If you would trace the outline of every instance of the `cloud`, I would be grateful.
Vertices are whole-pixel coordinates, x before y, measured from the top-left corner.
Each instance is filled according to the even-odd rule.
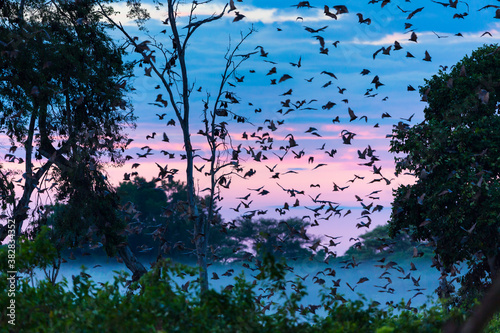
[[[411,42],[408,40],[410,35],[402,33],[397,32],[383,35],[377,39],[373,40],[374,39],[365,39],[355,36],[351,41],[346,41],[343,43],[349,44],[347,43],[358,45],[386,45],[393,44],[396,39],[401,43]]]
[[[298,15],[296,10],[292,8],[288,9],[278,8],[260,8],[255,6],[237,3],[237,11],[245,16],[244,20],[247,22],[260,22],[266,24],[288,22],[297,22]],[[226,3],[212,2],[207,4],[199,5],[194,12],[198,17],[217,15],[222,12]],[[121,23],[125,26],[131,26],[135,25],[134,20],[126,16],[129,10],[125,3],[113,4],[114,9],[119,13],[113,16],[113,19]],[[152,20],[162,22],[167,16],[167,11],[166,7],[157,7],[152,4],[144,3],[140,6],[148,11]],[[311,9],[305,14],[301,13],[302,21],[312,22],[317,21],[323,21],[327,19],[324,15],[322,9]],[[191,12],[191,4],[180,4],[178,8],[178,17],[183,18],[188,17]],[[233,19],[234,12],[228,13],[228,7],[224,16],[228,19]]]
[[[276,8],[264,9],[251,6],[242,6],[242,12],[245,16],[247,21],[252,22],[261,22],[267,24],[273,23],[292,22],[296,22],[298,17],[297,13],[291,10],[280,9]],[[314,15],[302,15],[303,20],[310,21],[316,21],[323,20],[321,11],[317,10],[310,10]]]
[[[422,32],[417,32],[418,42],[421,43],[425,41],[426,45],[433,44],[440,44],[438,45],[449,44],[465,43],[472,42],[477,43],[479,37],[484,31],[462,33],[462,38],[449,33],[436,31],[424,31]],[[387,46],[392,44],[397,40],[401,45],[408,44],[416,44],[409,40],[411,34],[407,33],[394,32],[390,34],[385,34],[376,39],[365,39],[355,36],[352,40],[343,42],[346,44],[363,45],[370,45]],[[489,38],[496,41],[499,41],[498,32],[495,28],[488,31],[494,36]],[[440,36],[439,39],[436,35]]]

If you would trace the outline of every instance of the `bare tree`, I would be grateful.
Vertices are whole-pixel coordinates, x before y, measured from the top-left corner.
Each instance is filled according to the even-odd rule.
[[[254,30],[250,30],[246,35],[242,35],[239,43],[233,49],[229,48],[225,56],[226,63],[217,94],[211,111],[209,111],[209,93],[205,102],[204,116],[205,130],[200,133],[205,136],[210,147],[210,158],[204,159],[210,163],[210,169],[207,174],[210,178],[210,201],[207,207],[202,207],[197,203],[194,172],[194,161],[197,156],[193,147],[191,135],[193,134],[190,126],[191,108],[190,96],[194,89],[186,62],[186,56],[189,40],[197,29],[206,24],[222,18],[228,5],[219,13],[203,19],[198,19],[195,12],[199,5],[209,3],[193,1],[187,19],[187,24],[180,29],[180,24],[178,20],[178,11],[179,1],[166,0],[167,16],[163,23],[169,26],[168,43],[162,43],[151,36],[146,40],[142,40],[129,34],[120,22],[114,21],[108,9],[101,7],[102,12],[111,23],[120,30],[136,52],[142,56],[140,63],[145,66],[145,76],[155,75],[169,96],[166,101],[159,94],[155,102],[159,102],[165,107],[169,104],[174,111],[181,128],[186,160],[186,177],[188,197],[186,217],[194,222],[193,240],[197,258],[197,263],[200,269],[200,279],[202,290],[208,290],[207,259],[209,224],[214,223],[215,205],[218,197],[217,193],[217,185],[225,185],[226,177],[233,172],[220,174],[227,167],[239,165],[237,161],[223,162],[220,158],[220,149],[226,147],[228,134],[225,122],[218,119],[228,116],[231,111],[227,110],[227,101],[223,100],[224,96],[232,96],[232,93],[225,90],[226,82],[235,72],[241,62],[247,59],[251,54],[241,55],[241,59],[235,60],[236,53],[244,41]],[[142,24],[148,19],[149,15],[137,2],[132,2],[130,13]],[[170,175],[170,171],[160,167],[160,178]],[[245,118],[232,113],[239,119]],[[162,57],[161,67],[158,57]]]
[[[225,188],[229,188],[231,180],[229,176],[234,175],[241,177],[237,172],[242,170],[239,166],[239,157],[237,152],[239,148],[234,149],[230,141],[230,134],[228,130],[228,123],[224,120],[231,115],[239,123],[247,122],[247,118],[230,110],[229,106],[237,101],[232,91],[225,90],[226,84],[230,78],[234,76],[238,67],[254,53],[244,54],[236,54],[245,40],[254,32],[253,27],[246,35],[242,35],[240,40],[234,48],[229,47],[225,55],[226,64],[222,74],[218,91],[211,111],[209,107],[210,94],[207,94],[207,98],[205,102],[204,117],[205,131],[198,132],[205,137],[209,146],[210,154],[208,160],[210,167],[207,173],[210,178],[210,187],[205,190],[209,190],[209,201],[207,209],[207,220],[199,220],[199,224],[198,228],[205,236],[201,239],[202,243],[196,246],[202,249],[202,253],[206,256],[209,243],[210,227],[219,223],[216,219],[216,204],[220,199],[221,187]],[[204,279],[208,280],[206,267],[203,269],[205,274]],[[234,58],[241,57],[236,61]]]

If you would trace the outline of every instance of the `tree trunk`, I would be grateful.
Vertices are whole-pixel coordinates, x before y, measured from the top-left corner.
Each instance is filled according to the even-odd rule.
[[[27,217],[27,206],[29,201],[29,197],[30,197],[34,187],[29,191],[27,186],[25,186],[25,193],[23,193],[23,196],[15,207],[13,213],[13,217],[15,225],[15,234],[14,238],[17,240],[20,234],[22,226],[24,221]],[[6,225],[0,226],[0,243],[2,243],[8,235],[8,224],[4,224]],[[29,194],[26,192],[30,192]]]
[[[483,298],[480,304],[474,309],[473,313],[465,323],[459,328],[452,323],[447,323],[443,330],[444,333],[471,333],[482,332],[495,313],[500,312],[500,279],[495,278],[492,285]],[[498,272],[494,275],[498,276]]]
[[[195,235],[201,235],[196,238],[195,244],[196,246],[197,260],[197,264],[199,268],[199,280],[201,288],[202,294],[208,290],[207,251],[207,234],[206,221],[204,215],[200,214],[195,224]]]
[[[497,255],[492,255],[494,256],[487,256],[487,260],[488,266],[489,267],[492,281],[495,279],[498,272],[497,261]]]
[[[192,145],[190,140],[189,125],[186,117],[182,124],[184,143],[187,163],[186,170],[188,205],[188,218],[194,220],[194,240],[199,271],[199,280],[201,288],[201,292],[204,293],[208,290],[208,277],[206,257],[207,257],[207,244],[206,240],[207,234],[206,220],[202,213],[199,210],[196,200],[196,193],[195,193],[193,168],[194,160]],[[187,77],[182,83],[187,86]],[[188,106],[184,105],[185,111]]]
[[[119,246],[118,253],[123,260],[128,269],[132,271],[133,275],[132,276],[132,281],[136,281],[140,279],[140,277],[146,273],[148,273],[146,269],[137,259],[130,249],[128,245],[120,247]]]
[[[32,194],[39,182],[39,181],[45,174],[52,165],[52,161],[48,160],[41,168],[40,167],[34,175],[32,172],[32,165],[31,161],[32,149],[32,141],[34,136],[36,116],[34,113],[31,117],[30,123],[28,131],[28,136],[24,144],[25,152],[25,181],[22,195],[20,199],[14,207],[13,212],[13,218],[15,222],[15,236],[16,242],[21,233],[23,224],[28,217],[27,213],[29,209],[29,205]],[[8,226],[7,224],[0,228],[0,243],[4,241],[8,234]]]

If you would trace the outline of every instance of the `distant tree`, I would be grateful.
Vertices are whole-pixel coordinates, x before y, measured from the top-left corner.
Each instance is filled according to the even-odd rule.
[[[435,266],[442,270],[443,275],[456,273],[455,264],[465,261],[468,267],[466,274],[459,279],[462,283],[460,294],[464,296],[483,291],[491,282],[491,278],[497,276],[500,265],[500,234],[498,224],[500,213],[500,117],[499,113],[500,54],[497,44],[479,48],[458,62],[449,73],[441,70],[420,89],[422,100],[428,102],[425,112],[425,121],[412,127],[401,122],[395,127],[391,147],[392,152],[407,155],[396,157],[396,174],[408,172],[416,176],[416,183],[399,187],[395,193],[389,233],[393,236],[406,231],[414,240],[431,242],[435,247]],[[442,295],[447,296],[446,286],[442,284]]]
[[[306,229],[310,224],[299,218],[291,218],[284,220],[280,220],[264,218],[259,219],[241,218],[231,222],[238,227],[231,230],[230,234],[240,245],[237,250],[242,252],[239,257],[248,255],[248,253],[255,253],[258,257],[262,257],[266,253],[271,254],[277,258],[285,258],[295,260],[302,260],[309,259],[317,251],[324,248],[320,244],[320,238],[307,234]]]
[[[136,177],[133,181],[122,182],[117,189],[117,193],[120,197],[120,201],[122,206],[132,203],[138,214],[137,219],[131,222],[128,228],[129,233],[129,243],[132,249],[140,252],[151,253],[162,256],[171,257],[181,260],[189,260],[196,259],[196,255],[192,240],[194,224],[192,220],[186,218],[185,203],[187,199],[187,191],[186,184],[178,181],[167,182],[154,179],[148,182],[144,178]],[[210,236],[213,241],[210,254],[207,258],[208,262],[226,259],[233,251],[227,251],[238,243],[227,234],[214,228],[210,230]],[[209,196],[203,198],[197,196],[197,200],[200,207],[207,207]],[[216,217],[220,222],[223,218],[218,214]]]
[[[358,259],[370,259],[394,254],[399,255],[421,256],[432,251],[433,250],[426,246],[416,248],[422,244],[412,240],[407,234],[403,233],[397,234],[393,239],[389,235],[389,224],[378,226],[377,227],[359,236],[356,243],[347,250],[345,254],[347,256],[354,256]]]
[[[120,197],[120,203],[122,206],[126,204],[130,201],[140,213],[140,220],[147,224],[159,223],[161,218],[163,219],[162,215],[168,202],[167,194],[164,189],[167,187],[172,188],[176,185],[167,185],[165,181],[161,181],[160,185],[155,179],[146,182],[146,179],[141,177],[136,177],[134,180],[130,181],[121,182],[117,188],[117,192]]]

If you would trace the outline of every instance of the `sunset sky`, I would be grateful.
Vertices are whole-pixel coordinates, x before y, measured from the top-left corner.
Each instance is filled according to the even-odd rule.
[[[243,82],[230,81],[236,87],[225,87],[236,94],[240,104],[230,106],[231,110],[248,118],[251,123],[238,124],[228,116],[227,120],[233,147],[242,144],[241,163],[245,170],[254,169],[256,174],[246,179],[232,177],[231,189],[222,189],[221,214],[227,221],[253,210],[267,210],[265,217],[284,218],[308,215],[320,225],[311,229],[310,233],[343,236],[337,252],[344,252],[351,244],[349,238],[365,232],[366,228],[356,229],[356,223],[368,221],[360,216],[364,203],[384,206],[382,212],[373,212],[371,228],[387,221],[390,216],[392,192],[399,184],[414,181],[410,176],[396,178],[394,174],[394,156],[388,152],[392,126],[414,114],[410,124],[423,122],[423,110],[426,104],[420,101],[419,87],[443,66],[452,66],[465,55],[483,44],[497,43],[500,39],[500,20],[495,19],[495,8],[479,9],[489,4],[483,1],[459,2],[456,9],[433,1],[391,1],[382,8],[381,2],[353,1],[346,3],[349,12],[337,15],[337,20],[324,15],[324,2],[310,1],[312,8],[297,8],[298,1],[244,1],[235,1],[236,10],[246,17],[234,23],[234,10],[219,20],[201,27],[193,36],[188,47],[188,68],[193,85],[191,126],[196,149],[206,149],[204,137],[195,134],[202,126],[203,101],[209,92],[213,101],[225,62],[224,55],[229,45],[234,46],[252,26],[256,30],[244,43],[238,55],[258,51],[242,64],[235,75]],[[136,68],[136,78],[129,83],[136,89],[131,97],[138,118],[137,129],[128,134],[134,140],[126,154],[135,157],[122,168],[108,168],[109,177],[116,186],[123,178],[123,174],[136,171],[148,180],[156,176],[159,170],[155,163],[179,169],[179,180],[184,179],[185,164],[179,157],[183,150],[180,127],[166,125],[175,115],[171,107],[162,108],[152,105],[158,94],[168,95],[164,89],[154,89],[159,83],[158,78],[144,76],[144,68]],[[151,36],[169,46],[168,26],[161,23],[166,17],[165,9],[155,10],[152,3],[144,6],[151,11],[151,19],[146,25]],[[268,158],[260,162],[254,161],[244,148],[254,147],[256,154],[260,149],[251,136],[261,125],[263,129],[257,135],[268,132],[274,140],[273,149],[261,152]],[[311,210],[320,207],[312,200],[320,193],[319,200],[330,200],[342,211],[342,216],[350,209],[351,214],[341,218],[333,216],[326,220],[325,207],[316,218]],[[149,38],[127,16],[125,4],[114,4],[120,14],[114,18],[141,41]],[[374,164],[390,182],[369,182],[382,177],[373,174],[373,167],[358,165],[370,161],[358,158],[358,150],[362,152],[369,145],[380,160]],[[215,1],[197,8],[198,19],[221,11],[226,2]],[[285,154],[279,147],[289,144],[286,136],[291,133],[298,144],[280,161],[277,156]],[[180,5],[179,27],[183,28],[190,6]],[[207,186],[207,178],[203,175],[208,166],[201,172],[195,172],[200,190]],[[341,134],[343,129],[356,134],[349,145],[344,144]],[[239,213],[233,210],[249,192],[249,209],[240,206]],[[146,159],[137,156],[147,144],[154,154]],[[323,37],[328,54],[320,54],[320,41],[316,36]],[[271,79],[279,80],[285,73],[293,78],[271,85]],[[285,201],[291,209],[281,216],[275,209],[283,208]],[[284,189],[295,189],[305,193],[291,197]],[[357,13],[371,20],[371,24],[359,23]],[[262,186],[270,193],[263,195],[251,190]],[[390,55],[374,52],[391,45]],[[160,150],[175,153],[175,159],[168,159]],[[273,132],[265,120],[273,121],[278,128]],[[170,143],[161,142],[163,131],[169,136]],[[335,182],[339,187],[350,186],[342,191],[333,191]],[[372,82],[376,75],[382,85],[377,88]],[[350,122],[349,107],[358,117]],[[305,132],[312,126],[320,136]],[[413,31],[417,34],[417,42],[409,40]],[[124,38],[118,30],[113,35],[119,40]],[[154,139],[145,139],[152,132],[158,133]],[[302,158],[295,158],[293,151],[298,154],[304,149]],[[426,50],[432,61],[423,61]],[[298,108],[291,105],[304,100],[304,104]],[[338,150],[334,157],[327,155],[332,149]],[[195,165],[201,167],[204,161],[198,158]],[[141,163],[137,169],[131,169],[132,163]],[[334,14],[335,3],[327,3]],[[423,8],[409,19],[410,12]],[[397,40],[403,49],[394,50]],[[249,135],[248,141],[242,138],[243,131]],[[300,207],[292,207],[297,198],[300,203]],[[162,121],[156,114],[167,113]],[[274,66],[277,73],[267,75]],[[287,113],[287,98],[292,111]],[[359,74],[365,69],[369,70],[368,75]],[[336,104],[328,110],[328,101]],[[292,66],[300,60],[302,67]],[[414,87],[417,91],[408,91],[408,86]],[[465,18],[452,18],[457,13]],[[268,55],[263,57],[258,46]],[[131,59],[138,59],[138,54],[132,54]],[[412,23],[411,27],[405,29],[405,23]],[[323,29],[312,33],[306,30]],[[409,51],[415,58],[406,57]],[[340,122],[332,122],[338,115]],[[292,95],[283,95],[290,89]],[[167,28],[167,35],[160,32]],[[381,118],[386,112],[390,117]]]
[[[495,8],[479,9],[488,4],[483,2],[459,3],[456,9],[429,1],[414,3],[393,0],[381,9],[381,3],[351,2],[347,4],[348,13],[338,15],[336,20],[324,15],[324,2],[310,1],[312,8],[297,8],[287,1],[244,1],[235,3],[238,12],[246,16],[241,21],[232,22],[235,16],[233,12],[197,31],[189,46],[188,66],[191,74],[190,79],[201,92],[193,92],[194,107],[191,121],[194,134],[201,126],[201,100],[209,93],[215,96],[224,62],[224,54],[229,44],[234,45],[252,26],[257,30],[243,44],[240,54],[259,51],[241,65],[236,75],[243,82],[231,81],[236,87],[229,87],[241,102],[231,110],[249,118],[254,126],[228,121],[233,146],[241,144],[244,170],[252,168],[258,172],[247,180],[233,177],[230,189],[222,191],[221,213],[227,220],[254,210],[268,210],[266,217],[283,218],[308,215],[315,219],[311,210],[321,206],[310,199],[321,193],[319,199],[336,202],[344,215],[350,209],[351,214],[341,218],[332,216],[329,220],[320,220],[330,214],[322,214],[316,217],[320,225],[309,232],[343,236],[343,243],[337,248],[341,252],[349,246],[349,238],[366,231],[355,227],[359,222],[363,204],[383,205],[384,210],[372,214],[372,226],[385,223],[389,219],[392,190],[400,184],[414,181],[410,176],[394,178],[394,156],[388,152],[390,139],[386,137],[397,122],[414,114],[411,125],[422,121],[425,103],[420,101],[419,87],[443,66],[449,67],[481,45],[499,42],[499,22],[495,17]],[[133,85],[136,89],[133,99],[139,120],[137,130],[130,134],[135,140],[129,155],[135,155],[145,144],[152,148],[155,155],[134,162],[140,162],[139,173],[149,179],[159,171],[154,162],[179,169],[180,180],[185,167],[177,158],[169,160],[160,153],[162,149],[179,154],[182,150],[179,127],[166,126],[167,121],[175,116],[170,108],[162,109],[149,105],[162,90],[154,90],[159,81],[143,75],[145,69],[138,69]],[[265,128],[257,134],[268,132],[274,139],[273,149],[263,152],[267,160],[256,163],[243,147],[260,147],[252,140],[242,140],[242,133],[253,134],[259,125]],[[380,159],[375,165],[392,184],[386,185],[385,181],[369,183],[380,176],[372,174],[373,168],[359,165],[370,161],[358,159],[358,150],[363,151],[369,144]],[[165,18],[164,10],[156,11],[150,5],[152,18],[147,25],[152,35],[165,39],[159,32],[167,27],[160,22]],[[274,153],[281,156],[285,151],[277,149],[288,144],[286,137],[291,132],[299,146],[291,149],[297,153],[304,149],[304,155],[298,160],[290,150],[281,163]],[[198,8],[199,18],[222,11],[224,2],[216,1]],[[142,41],[145,37],[123,13],[117,18]],[[306,99],[306,104],[285,115],[287,108],[282,105],[289,99],[292,104]],[[129,166],[109,171],[115,181],[119,181],[124,172],[132,171]],[[344,144],[341,135],[343,129],[356,134],[351,145]],[[252,202],[248,210],[241,205],[238,213],[233,210],[247,193],[252,193],[245,203]],[[265,119],[285,122],[272,132],[264,123]],[[320,42],[315,36],[322,36],[329,54],[320,54]],[[203,136],[193,135],[198,148],[206,147]],[[196,173],[201,190],[208,184],[202,173]],[[278,186],[305,192],[292,197]],[[271,86],[271,79],[278,81],[285,74],[291,75],[291,79]],[[291,209],[281,216],[275,209],[283,207],[286,201]],[[270,193],[264,196],[248,189],[263,187]],[[390,45],[392,49],[389,55],[380,52],[374,57],[375,51]],[[357,13],[371,19],[371,24],[359,23]],[[157,132],[160,139],[146,140],[145,135]],[[333,192],[333,181],[340,187],[350,186],[343,191]],[[160,142],[163,131],[170,137],[170,143]],[[372,81],[377,74],[382,85],[376,89]],[[320,137],[305,132],[311,127],[316,128]],[[358,118],[350,122],[349,107]],[[394,51],[394,41],[398,41],[403,49]],[[306,27],[313,29],[327,28],[315,33],[307,32]],[[337,149],[333,159],[324,152]],[[168,114],[161,122],[156,115],[164,112]],[[417,33],[417,42],[409,40],[412,32]],[[423,61],[426,50],[432,61]],[[329,109],[325,106],[329,101],[337,104]],[[355,174],[364,178],[349,182]],[[291,207],[297,198],[300,203],[300,207]],[[188,13],[189,8],[181,6],[181,13]],[[259,45],[268,56],[261,57]],[[462,19],[453,15],[469,13]],[[292,65],[301,59],[301,68]],[[424,7],[408,19],[412,11]],[[267,75],[274,66],[277,73]],[[266,168],[277,165],[273,173]],[[360,74],[363,69],[371,71],[366,75]],[[405,30],[405,23],[412,23],[411,27]],[[410,84],[417,91],[407,91]],[[340,123],[331,122],[338,115]],[[330,76],[322,71],[333,73],[337,79]],[[293,94],[280,96],[291,89]],[[308,163],[309,157],[314,157],[314,163]],[[199,160],[196,166],[201,167],[203,161]],[[406,57],[409,51],[415,58]],[[279,178],[271,178],[277,171]],[[391,117],[381,118],[387,112]],[[330,5],[331,13],[337,11]],[[325,165],[313,170],[320,163]]]

